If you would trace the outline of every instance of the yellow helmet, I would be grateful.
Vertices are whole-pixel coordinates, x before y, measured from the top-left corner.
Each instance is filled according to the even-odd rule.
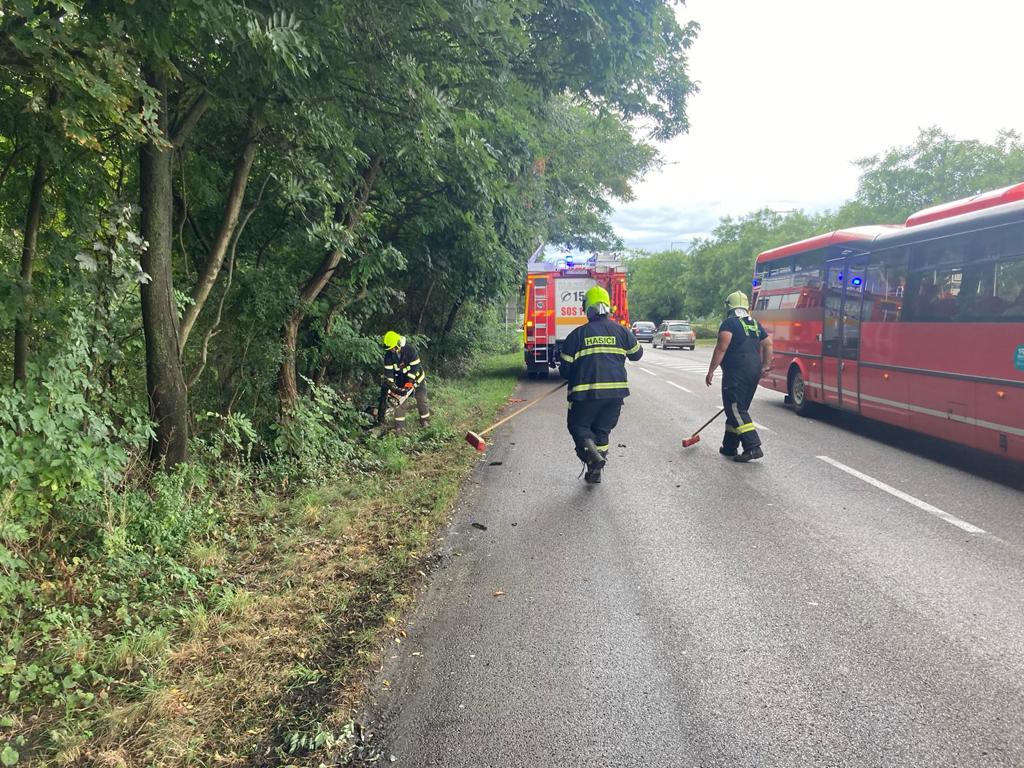
[[[746,309],[749,307],[749,302],[747,296],[741,291],[736,291],[731,294],[725,299],[725,303],[727,310]]]
[[[600,286],[595,285],[588,290],[585,295],[584,308],[587,309],[594,307],[599,304],[603,304],[609,307],[611,306],[611,301],[607,290]]]
[[[401,346],[402,338],[396,331],[388,331],[383,335],[382,342],[384,347],[389,350]]]

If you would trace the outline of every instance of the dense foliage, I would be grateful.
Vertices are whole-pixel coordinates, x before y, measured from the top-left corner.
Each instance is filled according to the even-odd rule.
[[[495,306],[518,289],[525,259],[542,240],[589,247],[611,243],[610,199],[629,199],[632,183],[657,160],[650,143],[687,130],[686,101],[694,90],[685,66],[696,24],[681,25],[670,0],[304,0],[279,3],[233,0],[7,0],[0,13],[0,365],[11,381],[0,392],[0,762],[13,762],[22,754],[75,754],[67,725],[109,695],[113,670],[160,625],[162,611],[199,584],[197,572],[180,564],[190,542],[216,526],[215,501],[225,488],[315,477],[342,462],[353,472],[378,460],[356,437],[361,392],[379,361],[378,335],[390,327],[416,338],[435,371],[461,369],[471,355],[499,336]],[[96,645],[122,650],[97,662]],[[11,728],[31,735],[4,744]]]
[[[638,255],[631,261],[629,279],[632,318],[658,321],[670,318],[699,318],[719,315],[723,298],[736,289],[749,291],[755,255],[771,248],[844,227],[872,224],[901,223],[912,213],[926,207],[1024,181],[1024,143],[1016,133],[1001,132],[994,143],[957,139],[936,128],[923,129],[913,144],[856,161],[861,171],[857,195],[834,211],[811,214],[800,211],[786,215],[768,210],[756,211],[736,219],[724,218],[708,237],[697,241],[688,253],[674,251]]]

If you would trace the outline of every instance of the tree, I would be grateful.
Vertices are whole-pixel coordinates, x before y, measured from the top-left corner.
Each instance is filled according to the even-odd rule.
[[[992,144],[976,140],[959,140],[935,126],[921,130],[913,145],[895,147],[881,154],[860,159],[856,163],[861,170],[856,199],[874,212],[876,222],[901,223],[913,212],[933,205],[958,199],[1018,182],[1024,179],[1024,143],[1015,131],[1001,131]]]
[[[638,254],[630,258],[628,268],[628,285],[631,317],[635,320],[648,320],[659,324],[666,319],[684,318],[688,315],[684,299],[684,293],[689,257],[684,251],[671,250],[649,254]]]

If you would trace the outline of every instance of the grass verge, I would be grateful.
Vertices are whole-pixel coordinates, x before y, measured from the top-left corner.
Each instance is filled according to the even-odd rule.
[[[380,460],[375,469],[355,468],[327,484],[290,489],[286,494],[246,491],[221,499],[221,521],[210,535],[187,549],[191,567],[206,576],[201,599],[181,603],[163,626],[126,644],[98,644],[87,653],[102,656],[115,677],[74,732],[59,734],[61,749],[38,759],[28,753],[18,765],[131,766],[281,766],[338,765],[353,757],[373,757],[350,718],[366,671],[377,660],[385,633],[393,632],[429,556],[434,534],[448,518],[463,481],[478,457],[462,440],[466,428],[480,429],[505,405],[521,369],[520,353],[485,358],[471,376],[457,380],[429,379],[433,426],[409,435],[369,439]]]

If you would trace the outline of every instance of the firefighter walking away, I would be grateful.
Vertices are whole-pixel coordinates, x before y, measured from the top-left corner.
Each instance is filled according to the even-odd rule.
[[[599,483],[607,458],[611,431],[617,425],[624,398],[629,395],[625,363],[626,359],[636,361],[642,357],[643,351],[633,333],[610,318],[611,302],[608,292],[600,286],[595,286],[586,291],[583,306],[589,322],[572,331],[562,345],[559,372],[568,382],[569,411],[567,421],[568,430],[573,439],[577,455],[586,465],[585,481],[589,483]]]
[[[744,293],[737,291],[726,297],[726,319],[720,326],[717,342],[706,378],[706,385],[711,387],[715,370],[720,364],[722,369],[722,398],[726,419],[726,428],[720,452],[738,462],[746,462],[763,457],[761,441],[748,411],[761,377],[771,369],[772,349],[771,339],[757,320],[749,315],[748,300]],[[737,452],[742,444],[742,453]]]
[[[395,331],[390,331],[384,334],[382,341],[385,351],[381,378],[382,382],[377,418],[378,424],[383,424],[389,409],[394,411],[394,432],[403,432],[405,425],[406,415],[414,400],[418,409],[420,425],[424,427],[429,425],[430,412],[424,371],[417,350]]]

